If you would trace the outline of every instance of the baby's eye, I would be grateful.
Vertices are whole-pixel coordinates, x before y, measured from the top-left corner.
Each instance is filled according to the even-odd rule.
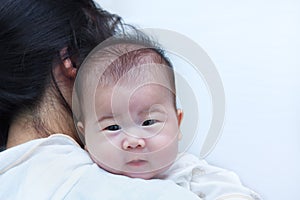
[[[157,120],[151,119],[144,121],[142,125],[143,126],[149,126],[154,124],[158,121]]]
[[[103,129],[105,130],[112,131],[116,131],[121,129],[121,127],[120,126],[115,124],[116,125],[111,125],[106,127],[106,128]]]

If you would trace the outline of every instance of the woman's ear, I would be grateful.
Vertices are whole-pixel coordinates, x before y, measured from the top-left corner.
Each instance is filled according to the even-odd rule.
[[[75,67],[68,54],[68,52],[67,47],[63,48],[60,52],[60,57],[62,61],[62,65],[61,66],[62,70],[61,70],[63,74],[67,77],[71,79],[75,79],[77,71],[76,66]]]

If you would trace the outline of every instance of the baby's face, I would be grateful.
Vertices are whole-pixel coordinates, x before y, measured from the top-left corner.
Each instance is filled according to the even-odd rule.
[[[95,113],[90,113],[85,116],[84,124],[80,121],[79,128],[85,133],[86,146],[94,161],[102,168],[112,173],[125,175],[131,177],[148,179],[167,169],[174,161],[176,157],[178,149],[178,140],[181,135],[179,127],[182,117],[182,112],[177,110],[174,105],[174,97],[170,89],[155,83],[148,83],[137,87],[132,84],[128,83],[120,86],[114,86],[98,87],[95,93]]]

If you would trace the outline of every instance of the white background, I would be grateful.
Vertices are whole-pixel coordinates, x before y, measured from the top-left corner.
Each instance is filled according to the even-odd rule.
[[[222,136],[213,152],[206,158],[210,163],[232,170],[238,174],[244,184],[258,192],[267,200],[291,200],[300,199],[300,123],[300,54],[300,0],[213,0],[209,1],[199,0],[178,1],[172,0],[98,0],[99,4],[104,8],[123,17],[125,21],[143,28],[163,28],[173,30],[183,34],[197,42],[208,54],[215,64],[223,81],[226,97],[226,118]]]

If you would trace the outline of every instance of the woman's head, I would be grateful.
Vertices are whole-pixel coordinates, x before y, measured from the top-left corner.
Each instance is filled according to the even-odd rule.
[[[43,121],[40,121],[38,112],[42,99],[47,98],[55,99],[64,107],[66,112],[70,111],[70,101],[61,90],[61,84],[53,73],[56,67],[68,60],[74,68],[80,65],[85,56],[100,42],[113,35],[117,30],[120,24],[120,19],[119,17],[106,12],[99,8],[90,0],[5,0],[0,5],[0,100],[0,145],[3,147],[7,141],[8,131],[11,124],[17,117],[25,113],[35,113],[34,120],[37,128],[43,128],[51,134],[51,127],[43,127]],[[46,92],[50,90],[53,91],[52,96],[47,96]]]

